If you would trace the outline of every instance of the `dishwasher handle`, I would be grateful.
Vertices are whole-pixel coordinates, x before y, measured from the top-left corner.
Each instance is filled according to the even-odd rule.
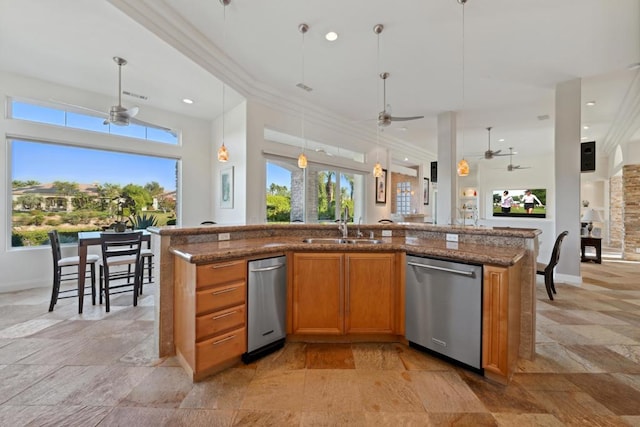
[[[285,266],[285,264],[277,264],[277,265],[260,268],[254,268],[250,269],[250,272],[263,272],[275,270],[281,268]]]
[[[475,278],[475,272],[471,271],[458,270],[442,267],[431,265],[423,264],[412,262],[407,262],[407,265],[428,269],[440,271],[450,273],[461,275],[473,278]]]

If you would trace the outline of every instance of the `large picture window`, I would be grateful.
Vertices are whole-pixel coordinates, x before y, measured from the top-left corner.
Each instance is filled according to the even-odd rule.
[[[47,242],[47,231],[56,228],[66,243],[77,240],[77,231],[101,230],[118,221],[127,222],[129,226],[144,225],[153,222],[158,225],[176,223],[176,211],[177,159],[133,154],[22,140],[11,140],[10,145],[11,158],[12,204],[11,229],[12,247],[43,245]]]

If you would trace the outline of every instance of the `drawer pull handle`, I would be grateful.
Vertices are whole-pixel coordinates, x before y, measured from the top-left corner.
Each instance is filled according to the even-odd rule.
[[[225,342],[230,340],[236,337],[236,335],[232,335],[232,336],[227,337],[223,339],[213,342],[213,345],[218,345]]]
[[[239,288],[237,287],[233,287],[235,288],[230,288],[213,292],[212,291],[212,295],[218,295],[222,294],[236,291]]]
[[[216,264],[211,266],[212,269],[216,269],[230,267],[237,265],[237,263],[228,263],[224,264]]]
[[[237,313],[239,311],[235,310],[237,311],[234,311],[222,314],[212,317],[212,320],[217,320],[226,317],[230,316]]]

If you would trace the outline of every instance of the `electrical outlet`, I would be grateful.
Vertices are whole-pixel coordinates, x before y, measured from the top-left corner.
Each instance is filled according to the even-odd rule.
[[[223,241],[230,240],[230,233],[219,233],[218,235],[218,239],[219,241]]]
[[[640,253],[640,247],[639,247],[635,249],[636,254],[637,253]]]
[[[456,234],[451,234],[447,233],[446,236],[446,241],[451,242],[458,242],[458,235]]]
[[[382,237],[392,237],[392,230],[382,230],[382,234],[381,232]]]

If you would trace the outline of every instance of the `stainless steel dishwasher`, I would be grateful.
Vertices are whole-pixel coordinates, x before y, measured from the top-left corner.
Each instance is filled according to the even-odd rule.
[[[286,338],[286,256],[275,257],[252,261],[248,262],[248,318],[247,341],[247,353],[243,354],[242,359],[246,364],[283,346]]]
[[[422,347],[479,370],[481,369],[482,339],[482,266],[473,265],[407,255],[406,276],[406,339],[414,346]]]

